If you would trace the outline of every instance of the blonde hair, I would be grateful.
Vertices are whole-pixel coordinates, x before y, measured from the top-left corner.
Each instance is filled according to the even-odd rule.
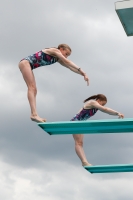
[[[70,52],[72,52],[71,48],[66,44],[60,44],[59,46],[58,44],[58,49],[62,48],[65,49],[66,49],[66,48],[70,50]]]

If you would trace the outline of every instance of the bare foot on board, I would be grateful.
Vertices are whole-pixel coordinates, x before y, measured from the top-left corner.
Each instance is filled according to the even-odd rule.
[[[42,123],[46,122],[46,119],[40,118],[38,115],[34,116],[32,114],[31,119],[31,120],[38,123]]]
[[[93,165],[87,162],[82,162],[82,166],[84,167],[85,166],[91,166]]]

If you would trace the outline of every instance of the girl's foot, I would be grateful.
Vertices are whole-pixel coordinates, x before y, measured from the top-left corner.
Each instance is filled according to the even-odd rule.
[[[41,118],[37,115],[35,116],[31,116],[31,120],[35,122],[39,123],[43,122],[41,123],[46,122],[46,119]]]
[[[87,162],[82,162],[82,166],[84,167],[85,166],[91,166],[93,165]]]

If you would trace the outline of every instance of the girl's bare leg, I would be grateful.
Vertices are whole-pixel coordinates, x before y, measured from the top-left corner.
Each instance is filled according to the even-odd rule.
[[[28,92],[27,94],[31,110],[31,120],[35,121],[36,122],[45,122],[46,120],[39,117],[36,110],[36,97],[37,91],[35,79],[34,75],[31,69],[31,67],[28,61],[26,60],[24,60],[20,62],[19,65],[20,70],[26,83],[28,88]]]
[[[81,134],[74,134],[73,137],[75,141],[75,150],[82,163],[83,166],[89,166],[92,164],[88,163],[88,162],[85,155],[83,148],[83,135]]]

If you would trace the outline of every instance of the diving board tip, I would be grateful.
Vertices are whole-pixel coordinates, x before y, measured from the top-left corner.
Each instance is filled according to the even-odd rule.
[[[98,120],[80,121],[68,121],[58,122],[54,122],[38,123],[39,128],[40,127],[49,134],[52,135],[77,134],[93,134],[112,133],[129,133],[133,132],[133,118],[129,118],[131,119],[120,119],[102,120]]]
[[[85,169],[91,173],[111,173],[126,172],[133,172],[133,164],[121,164],[117,165],[105,165],[89,166],[84,166]]]

